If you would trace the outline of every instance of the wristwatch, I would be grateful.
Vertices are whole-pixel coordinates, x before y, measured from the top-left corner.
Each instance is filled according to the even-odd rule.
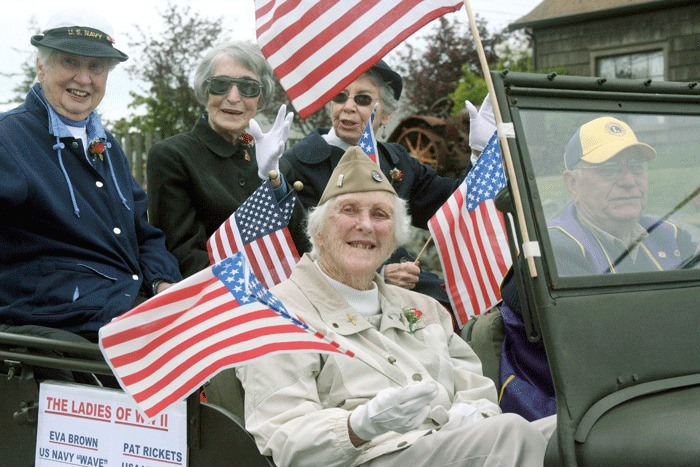
[[[153,296],[157,295],[157,287],[164,281],[162,280],[155,280],[151,283],[151,287],[152,295]]]

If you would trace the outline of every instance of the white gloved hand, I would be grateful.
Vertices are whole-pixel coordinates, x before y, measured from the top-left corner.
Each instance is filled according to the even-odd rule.
[[[350,427],[359,438],[368,441],[379,435],[391,431],[406,433],[419,427],[427,417],[430,411],[430,402],[438,395],[438,385],[433,381],[424,381],[403,387],[382,389],[368,403],[358,407],[352,412],[349,418]]]
[[[448,412],[449,418],[447,422],[441,428],[441,430],[453,430],[461,427],[465,427],[473,424],[484,418],[479,409],[469,404],[460,402],[453,405]]]
[[[470,119],[469,144],[471,148],[481,152],[486,146],[496,130],[497,129],[491,101],[489,93],[487,94],[477,114],[475,107],[468,101],[464,101],[469,113]]]
[[[286,105],[283,104],[279,110],[275,121],[269,132],[263,133],[259,125],[255,119],[251,119],[249,123],[250,133],[255,140],[255,146],[256,158],[258,166],[258,176],[263,180],[269,180],[269,171],[274,170],[279,171],[279,160],[283,154],[287,138],[288,138],[293,118],[293,112],[286,113]]]

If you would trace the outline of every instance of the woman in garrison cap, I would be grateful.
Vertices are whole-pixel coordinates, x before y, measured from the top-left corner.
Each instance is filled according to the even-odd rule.
[[[0,210],[4,219],[0,234],[0,330],[48,335],[47,328],[75,333],[96,340],[98,329],[113,318],[129,310],[140,294],[149,296],[181,279],[175,258],[166,251],[163,233],[148,223],[146,193],[132,176],[126,156],[113,136],[105,130],[95,109],[103,99],[110,70],[129,57],[116,48],[111,26],[89,9],[84,12],[65,12],[51,18],[43,33],[32,37],[31,42],[37,49],[37,83],[32,86],[24,103],[0,116]]]
[[[514,414],[500,415],[494,383],[482,375],[479,360],[469,346],[453,331],[449,314],[434,298],[387,284],[375,270],[407,236],[410,220],[404,200],[398,197],[390,182],[358,147],[350,148],[337,164],[315,210],[310,213],[307,230],[312,243],[312,253],[304,255],[289,278],[270,290],[273,294],[314,328],[326,331],[356,355],[292,352],[266,357],[235,370],[245,389],[245,423],[263,454],[273,457],[276,465],[370,465],[374,466],[503,465],[542,465],[547,439],[538,429]]]
[[[301,181],[304,186],[298,196],[307,209],[316,206],[333,170],[337,165],[345,150],[358,144],[375,105],[379,106],[372,126],[376,135],[383,126],[388,125],[393,115],[398,109],[398,103],[403,87],[402,77],[381,60],[345,87],[339,94],[332,98],[328,106],[332,121],[332,128],[317,128],[287,151],[282,157],[283,171],[288,165],[296,180]],[[399,197],[406,200],[412,217],[412,225],[427,230],[427,221],[458,187],[462,180],[442,177],[431,167],[412,157],[404,147],[396,143],[385,143],[377,141],[378,160],[382,172],[391,183]],[[432,296],[449,308],[449,301],[440,280],[436,275],[422,271],[413,261],[405,261],[409,255],[403,248],[395,253],[381,272],[387,282],[409,289],[415,289]]]

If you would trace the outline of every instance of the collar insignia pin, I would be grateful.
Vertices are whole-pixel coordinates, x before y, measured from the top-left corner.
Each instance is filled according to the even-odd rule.
[[[356,325],[356,319],[355,315],[347,314],[347,318],[350,323],[354,326]]]

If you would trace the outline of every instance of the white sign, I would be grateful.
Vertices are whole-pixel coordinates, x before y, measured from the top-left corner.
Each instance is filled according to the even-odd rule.
[[[181,401],[172,405],[151,420],[146,419],[138,410],[132,398],[119,390],[57,382],[41,383],[36,451],[36,467],[52,466],[143,467],[187,466],[186,401]]]

